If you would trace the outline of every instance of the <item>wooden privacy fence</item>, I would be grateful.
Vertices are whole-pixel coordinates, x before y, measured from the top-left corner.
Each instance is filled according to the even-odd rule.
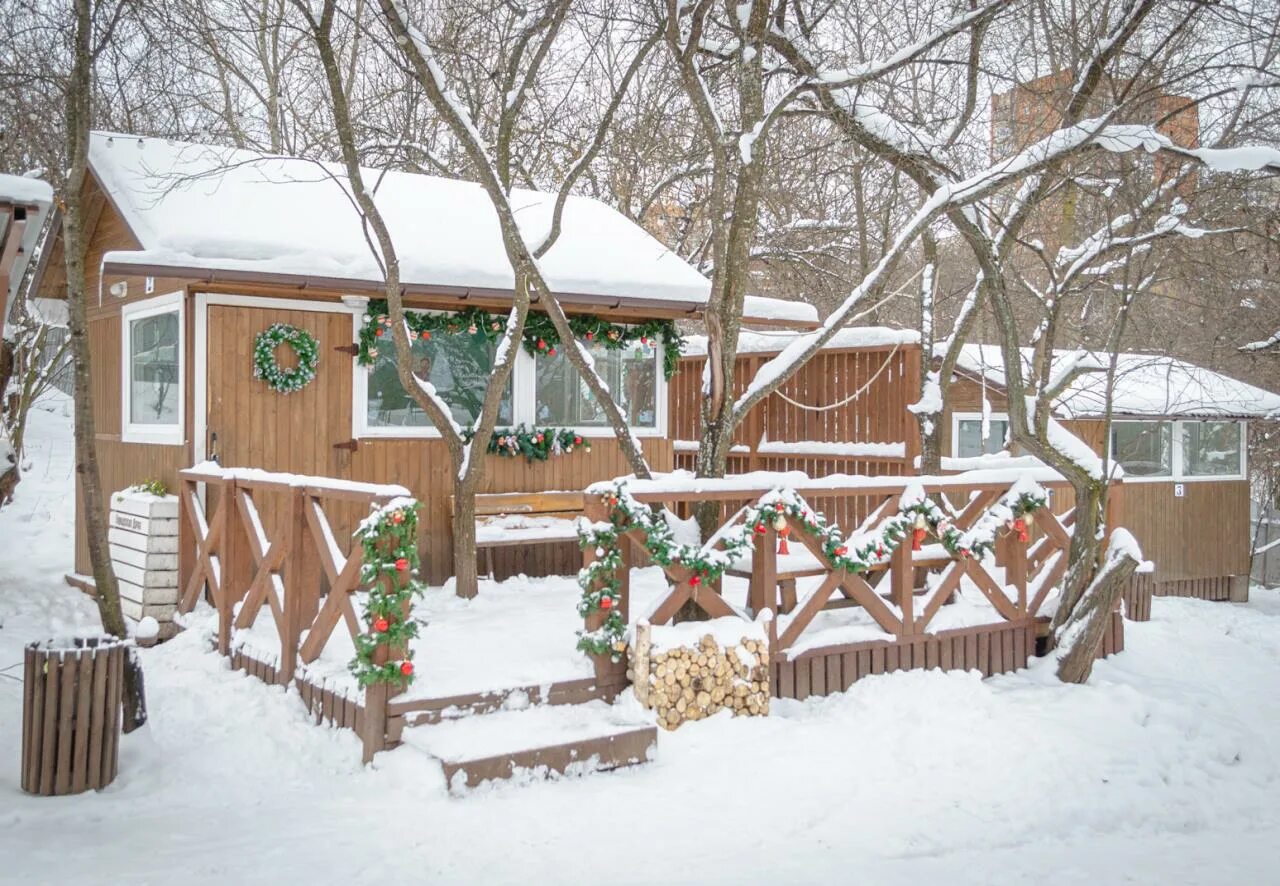
[[[297,676],[299,667],[316,661],[340,623],[353,640],[363,631],[352,597],[360,588],[362,551],[348,533],[335,533],[329,512],[336,507],[367,509],[410,494],[404,487],[274,473],[252,469],[225,469],[209,463],[179,472],[181,506],[192,537],[192,566],[179,603],[179,612],[190,612],[206,590],[217,612],[217,649],[266,681],[285,685],[295,681],[306,700],[315,695],[324,710],[343,710],[341,700],[321,698],[322,687],[313,687]],[[253,664],[243,655],[233,656],[232,631],[252,628],[265,606],[271,613],[280,650],[277,665]],[[385,745],[387,694],[370,693],[360,711],[325,717],[338,725],[357,726],[365,746],[366,760]],[[198,487],[204,484],[212,513],[208,517]]]
[[[906,667],[925,666],[926,656],[951,662],[956,647],[938,640],[957,631],[934,634],[929,630],[934,619],[967,578],[991,606],[992,618],[987,635],[997,634],[995,658],[986,655],[983,669],[1006,670],[1002,646],[1009,644],[1008,661],[1015,661],[1014,643],[1023,663],[1034,648],[1034,624],[1047,597],[1066,572],[1074,514],[1056,515],[1049,506],[1036,509],[1028,543],[1001,524],[994,534],[994,558],[977,559],[933,543],[927,551],[914,552],[909,537],[864,571],[851,571],[829,557],[823,545],[789,512],[784,515],[790,544],[805,547],[817,565],[792,575],[778,568],[778,530],[766,520],[752,532],[752,552],[746,612],[734,608],[717,590],[692,579],[692,570],[677,562],[663,568],[673,587],[647,614],[650,624],[666,624],[690,600],[712,617],[737,615],[752,618],[768,610],[775,673],[789,666],[790,654],[823,610],[859,606],[897,645],[906,647]],[[919,486],[928,500],[942,508],[957,531],[969,531],[1001,503],[1016,498],[1017,485],[1006,472],[978,471],[953,476],[891,478],[830,475],[818,483],[796,474],[785,478],[803,506],[810,496],[856,499],[847,511],[861,510],[860,532],[871,532],[899,513],[898,503],[909,489]],[[777,477],[743,475],[720,480],[700,480],[695,487],[659,480],[630,482],[626,489],[636,502],[676,508],[714,500],[731,507],[753,504],[778,491]],[[624,565],[644,556],[644,529],[635,525],[621,530]],[[1046,491],[1070,489],[1057,473],[1042,468],[1022,473]],[[598,494],[587,493],[587,518],[593,521],[609,521],[609,508]],[[785,591],[797,574],[816,578],[813,589],[799,599]],[[629,570],[618,570],[623,618],[629,609]],[[838,650],[804,649],[803,657],[859,652],[864,644],[853,644]],[[721,537],[742,519],[743,509],[715,535]],[[1110,523],[1121,497],[1112,489]],[[889,670],[897,669],[899,654],[895,648]],[[913,646],[920,646],[920,661],[913,664]],[[984,652],[992,636],[982,638]],[[955,666],[965,666],[962,654]]]

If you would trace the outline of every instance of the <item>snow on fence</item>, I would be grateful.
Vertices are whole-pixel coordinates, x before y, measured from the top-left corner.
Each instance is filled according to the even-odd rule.
[[[707,545],[663,566],[672,589],[638,620],[654,625],[666,624],[690,602],[714,618],[756,618],[766,609],[777,694],[785,697],[841,690],[863,675],[913,667],[975,668],[989,674],[1021,667],[1034,651],[1037,623],[1066,571],[1074,514],[1055,514],[1046,492],[1071,488],[1055,471],[1042,469],[972,471],[954,476],[901,478],[831,475],[815,480],[801,474],[760,472],[710,480],[679,473],[646,481],[593,485],[586,493],[586,521],[617,526],[626,566],[649,557],[644,526],[617,519],[619,497],[629,506],[661,505],[686,514],[699,502],[720,502],[728,517]],[[860,511],[856,532],[844,533],[808,505],[808,495],[858,501],[843,512]],[[1108,654],[1123,646],[1118,612],[1103,647]],[[616,574],[621,585],[618,610],[629,612],[628,568]],[[727,578],[747,579],[745,602],[726,593]],[[589,545],[584,558],[590,563],[597,554]]]

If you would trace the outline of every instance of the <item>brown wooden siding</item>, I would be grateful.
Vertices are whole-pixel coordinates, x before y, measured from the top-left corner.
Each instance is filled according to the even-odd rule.
[[[825,411],[813,411],[797,407],[774,393],[749,413],[735,433],[734,443],[753,447],[762,439],[774,442],[814,441],[833,442],[911,442],[916,438],[916,423],[906,407],[917,398],[911,379],[918,370],[919,347],[905,346],[895,349],[823,351],[781,386],[780,392],[792,400],[807,405],[822,406],[840,402],[866,385],[866,390],[845,406]],[[670,385],[669,436],[677,440],[699,440],[703,358],[694,357],[681,360],[683,369]],[[763,364],[775,356],[768,354],[749,354],[738,358],[734,381],[735,394],[741,392]]]

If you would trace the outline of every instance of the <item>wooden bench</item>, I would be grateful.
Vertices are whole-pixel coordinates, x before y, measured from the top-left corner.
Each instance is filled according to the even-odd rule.
[[[498,548],[526,545],[559,543],[579,540],[574,520],[584,513],[583,492],[541,492],[537,493],[491,493],[477,494],[475,504],[477,553],[484,551],[486,574],[490,579],[494,578],[493,551]],[[450,514],[455,512],[455,499],[451,496],[449,500]]]

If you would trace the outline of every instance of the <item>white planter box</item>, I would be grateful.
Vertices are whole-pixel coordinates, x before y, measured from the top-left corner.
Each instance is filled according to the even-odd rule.
[[[134,623],[149,616],[160,622],[160,638],[165,639],[177,632],[173,620],[180,594],[178,587],[178,499],[173,496],[159,496],[133,491],[122,491],[112,495],[108,538],[113,565],[119,584],[123,614]]]

